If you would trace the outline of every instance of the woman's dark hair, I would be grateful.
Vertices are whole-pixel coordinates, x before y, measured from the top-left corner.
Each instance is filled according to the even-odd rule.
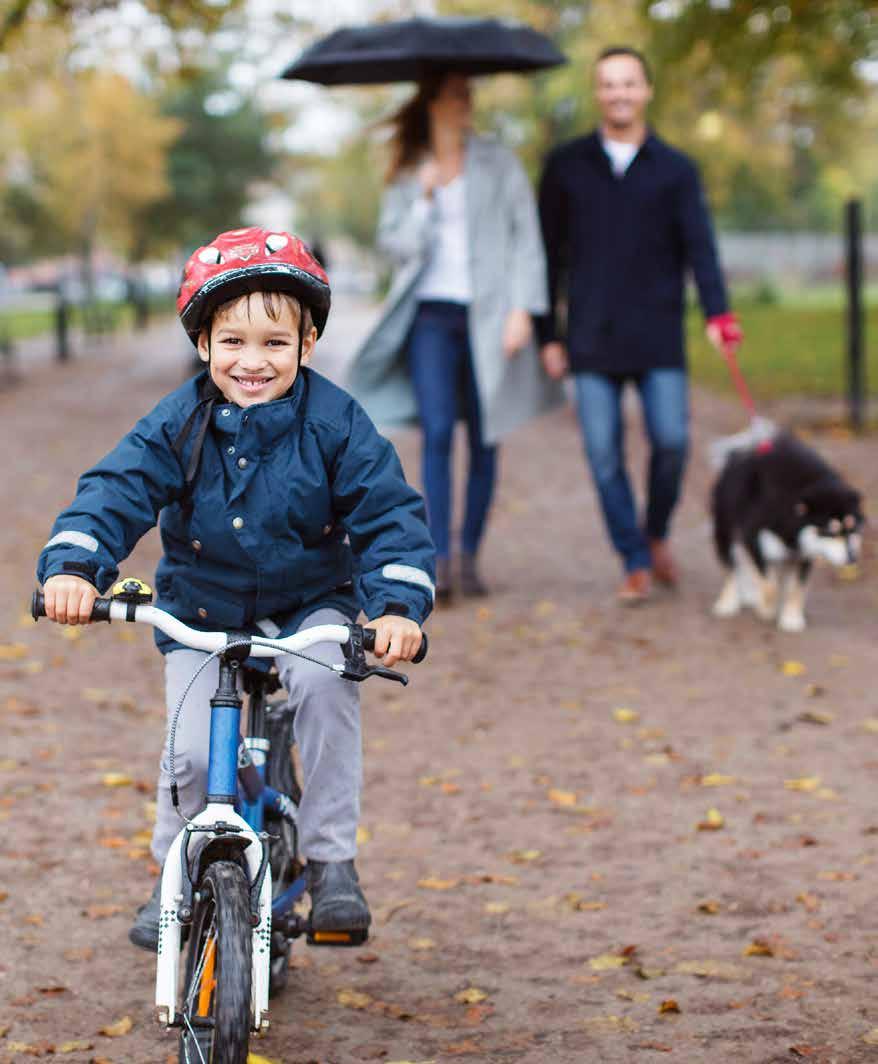
[[[604,60],[616,56],[627,56],[635,59],[640,63],[646,80],[649,85],[653,85],[653,77],[651,68],[645,56],[638,50],[630,46],[611,46],[602,50],[595,62],[595,66]]]
[[[439,95],[445,75],[437,74],[420,82],[416,95],[405,104],[388,122],[393,128],[391,140],[391,157],[386,176],[387,183],[391,183],[404,171],[416,164],[429,148],[430,140],[430,125],[428,105]]]

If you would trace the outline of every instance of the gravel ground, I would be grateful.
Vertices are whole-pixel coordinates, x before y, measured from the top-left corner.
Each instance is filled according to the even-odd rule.
[[[376,1061],[643,1062],[855,1064],[878,1059],[878,1006],[872,999],[878,947],[872,888],[878,854],[878,713],[874,678],[878,564],[871,548],[853,580],[820,570],[813,579],[807,633],[786,636],[747,616],[720,623],[708,614],[720,581],[705,514],[710,477],[703,455],[709,438],[741,426],[736,406],[697,394],[693,458],[673,537],[685,576],[681,591],[629,612],[614,605],[616,571],[582,461],[577,425],[567,409],[533,424],[503,447],[501,488],[483,558],[493,595],[483,603],[459,602],[430,619],[433,653],[406,690],[375,683],[365,691],[366,782],[359,867],[375,916],[374,938],[359,952],[295,948],[289,989],[272,1006],[272,1027],[253,1052],[275,1064]],[[126,942],[130,917],[153,883],[146,835],[163,723],[160,662],[149,632],[122,627],[64,631],[26,619],[34,559],[81,472],[182,377],[180,343],[160,324],[145,337],[123,339],[60,369],[34,363],[0,400],[7,460],[0,498],[6,518],[0,532],[0,711],[3,727],[0,787],[0,1061],[56,1054],[61,1060],[148,1064],[176,1059],[175,1042],[152,1022],[153,964]],[[873,513],[878,496],[874,442],[836,432],[813,441],[864,493]],[[360,307],[342,308],[329,362],[336,370],[352,337],[370,318]],[[149,534],[123,571],[149,578],[157,558],[157,536]],[[405,432],[395,438],[408,471],[417,480],[417,436]],[[645,462],[635,408],[630,450],[637,471]]]

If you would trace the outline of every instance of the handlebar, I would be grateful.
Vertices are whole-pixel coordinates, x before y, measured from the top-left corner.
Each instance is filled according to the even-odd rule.
[[[119,620],[151,624],[178,642],[193,649],[209,652],[221,651],[230,641],[230,634],[222,632],[207,632],[191,628],[167,612],[149,604],[139,604],[112,598],[97,598],[93,606],[91,620],[109,622]],[[251,642],[250,653],[257,657],[276,657],[280,651],[301,652],[320,642],[334,642],[344,646],[350,639],[350,627],[346,625],[322,625],[282,638],[270,639],[257,635],[246,635]],[[44,594],[37,589],[32,596],[31,614],[35,621],[46,615]],[[374,629],[363,628],[363,648],[374,652],[376,633]],[[423,661],[427,653],[429,640],[423,632],[421,645],[412,663],[417,664]]]

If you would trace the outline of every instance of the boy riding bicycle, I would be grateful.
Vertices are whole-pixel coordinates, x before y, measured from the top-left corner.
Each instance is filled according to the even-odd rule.
[[[376,631],[375,652],[387,667],[414,658],[421,643],[420,626],[432,608],[434,555],[421,498],[406,482],[394,450],[351,397],[306,366],[328,317],[331,290],[325,272],[297,237],[254,227],[224,233],[189,257],[178,297],[178,313],[208,370],[164,398],[106,457],[80,479],[76,498],[58,518],[37,565],[48,617],[62,624],[88,623],[95,598],[114,582],[120,564],[143,534],[159,521],[164,552],[156,573],[158,604],[191,626],[282,636],[320,624],[349,623],[361,608]],[[303,793],[298,819],[300,848],[306,860],[314,931],[366,931],[371,919],[354,865],[361,779],[361,738],[357,687],[314,662],[283,654],[275,664],[295,710],[295,735],[302,763]],[[210,716],[192,711],[181,716],[174,743],[181,807],[192,810],[204,805]],[[158,633],[157,643],[164,656],[169,720],[203,656]],[[167,741],[160,769],[152,853],[161,865],[180,824],[172,804]],[[160,879],[128,935],[145,949],[157,949]],[[196,680],[191,705],[207,705],[217,677],[215,661]],[[329,665],[343,660],[339,646],[320,643],[308,655]]]

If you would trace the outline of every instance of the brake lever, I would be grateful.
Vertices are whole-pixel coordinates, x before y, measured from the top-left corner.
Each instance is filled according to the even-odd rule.
[[[369,666],[366,660],[364,646],[364,632],[361,625],[351,625],[349,640],[342,647],[345,659],[344,669],[340,673],[341,677],[358,683],[375,676],[400,683],[404,686],[408,684],[409,676],[381,666]]]

